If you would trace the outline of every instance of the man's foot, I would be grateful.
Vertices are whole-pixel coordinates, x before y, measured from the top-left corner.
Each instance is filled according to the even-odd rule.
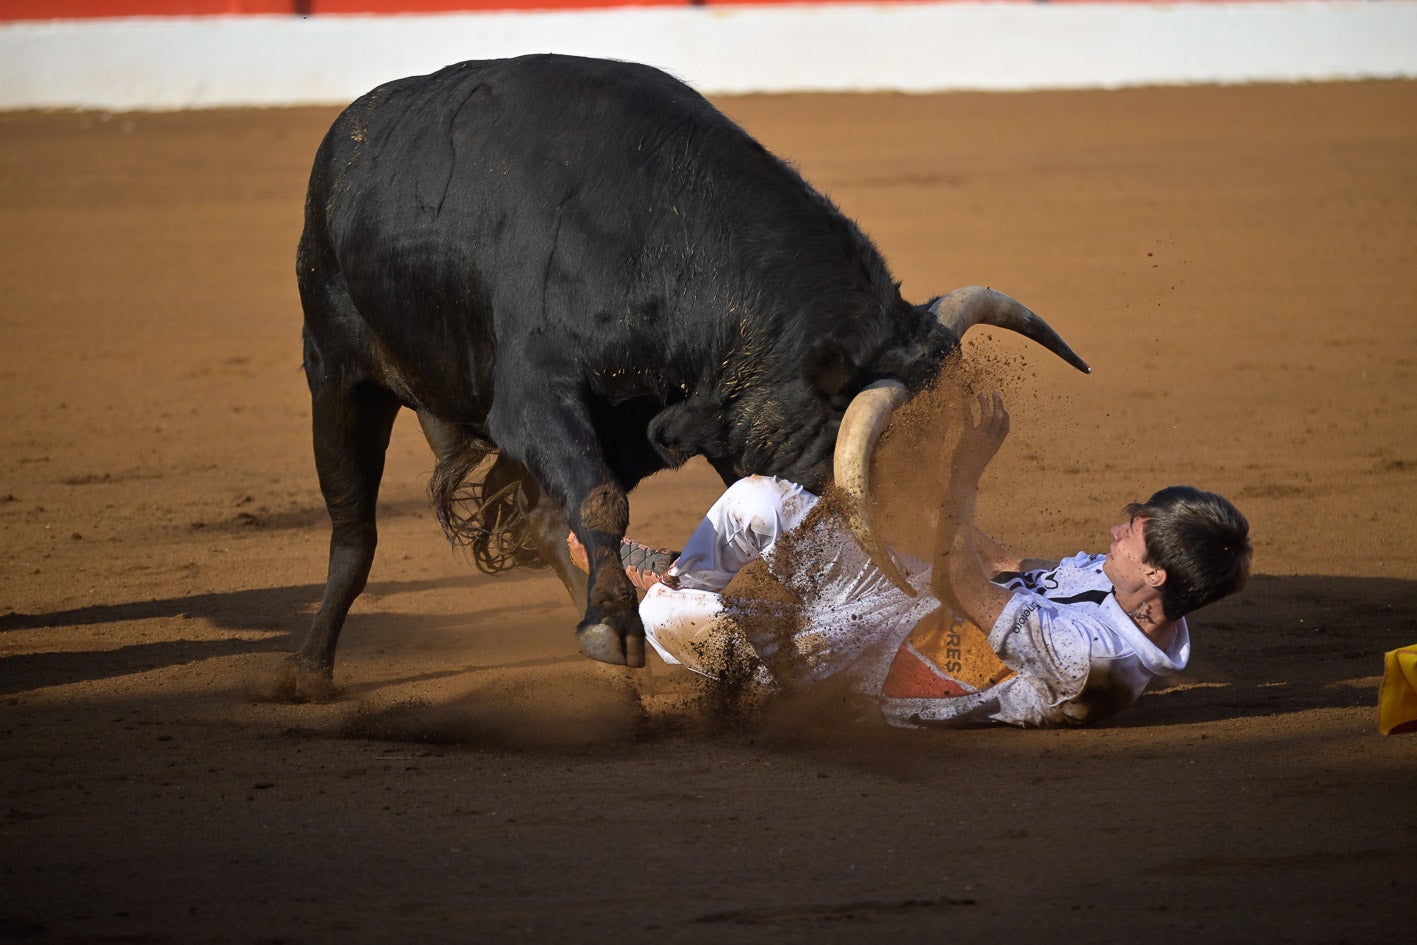
[[[622,540],[620,551],[621,562],[632,583],[641,590],[647,590],[654,585],[666,581],[669,569],[679,557],[680,552],[663,549],[654,549],[627,538]]]
[[[620,546],[620,559],[627,575],[633,584],[641,590],[647,590],[655,584],[665,582],[673,586],[673,579],[666,573],[679,556],[680,552],[663,549],[654,549],[625,537]],[[584,548],[571,532],[566,539],[573,563],[583,571],[589,571]]]

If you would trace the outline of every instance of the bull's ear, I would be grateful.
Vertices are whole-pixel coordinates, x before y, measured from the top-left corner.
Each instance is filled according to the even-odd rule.
[[[837,396],[851,381],[857,372],[857,366],[844,346],[836,338],[824,337],[813,343],[804,356],[802,364],[802,377],[812,389],[826,396]]]

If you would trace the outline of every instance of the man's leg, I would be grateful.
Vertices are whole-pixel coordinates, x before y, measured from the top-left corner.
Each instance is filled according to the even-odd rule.
[[[639,607],[648,640],[665,661],[713,677],[720,676],[733,661],[755,655],[737,625],[746,602],[736,601],[733,615],[726,614],[722,591],[743,567],[773,550],[779,537],[799,525],[817,501],[815,496],[789,481],[753,475],[735,483],[712,505],[661,584],[650,587]]]
[[[690,589],[676,590],[663,583],[650,587],[640,605],[641,620],[646,625],[646,637],[665,662],[672,665],[680,665],[705,675],[714,676],[714,638],[732,632],[729,622],[725,620],[722,595],[716,592]]]
[[[646,593],[639,607],[649,642],[666,662],[715,678],[725,671],[725,662],[752,653],[752,648],[726,616],[721,592],[744,566],[773,550],[779,537],[799,525],[818,498],[793,482],[754,475],[733,483],[710,509],[679,554],[651,549],[626,538],[620,556],[633,583]],[[584,549],[572,533],[567,539],[571,560],[582,569],[587,568]],[[741,602],[735,606],[735,614],[745,606]]]
[[[681,588],[721,592],[739,571],[753,561],[772,552],[779,538],[799,525],[817,502],[817,497],[795,483],[766,476],[749,476],[732,484],[714,504],[687,541],[678,560],[669,570],[670,582]]]

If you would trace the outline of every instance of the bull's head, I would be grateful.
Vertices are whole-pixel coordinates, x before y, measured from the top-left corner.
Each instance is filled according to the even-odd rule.
[[[915,597],[915,591],[904,578],[874,532],[869,511],[869,467],[871,455],[894,410],[911,397],[907,388],[897,380],[880,380],[864,388],[853,399],[844,416],[838,432],[834,460],[835,483],[846,496],[851,529],[876,566],[907,594]],[[969,329],[980,324],[1013,330],[1047,348],[1084,373],[1090,373],[1090,367],[1072,351],[1065,341],[1040,317],[1013,298],[987,287],[973,286],[955,290],[934,302],[929,311],[960,340]]]

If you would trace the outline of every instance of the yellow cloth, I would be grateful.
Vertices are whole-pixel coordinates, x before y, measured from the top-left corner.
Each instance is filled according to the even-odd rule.
[[[983,689],[1013,674],[1002,662],[989,645],[987,633],[977,628],[969,621],[955,616],[948,607],[940,607],[918,623],[908,638],[908,643],[946,676],[975,690]]]
[[[1417,644],[1388,652],[1385,656],[1385,671],[1379,695],[1378,725],[1380,734],[1384,735],[1408,732],[1417,732]]]

